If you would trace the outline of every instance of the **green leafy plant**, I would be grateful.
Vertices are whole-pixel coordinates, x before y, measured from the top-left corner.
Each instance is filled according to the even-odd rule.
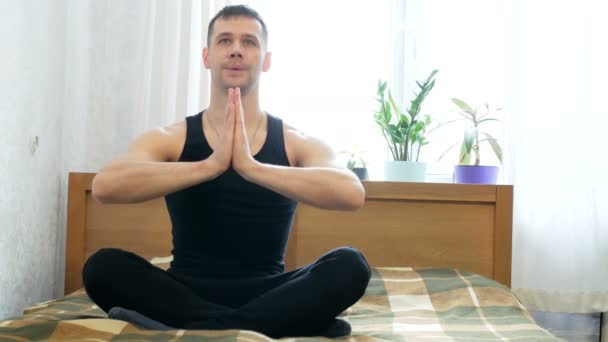
[[[360,167],[367,168],[366,163],[362,156],[361,157],[362,151],[355,147],[353,149],[347,150],[343,150],[338,152],[339,154],[343,154],[348,155],[348,158],[346,167],[351,170],[355,168],[356,167]]]
[[[379,127],[395,161],[418,161],[421,148],[428,143],[426,138],[427,132],[427,127],[431,124],[431,119],[429,115],[421,116],[420,112],[422,104],[429,93],[433,88],[435,84],[435,76],[439,70],[433,70],[427,79],[422,82],[416,81],[419,88],[419,92],[414,94],[415,98],[411,100],[409,108],[400,108],[396,103],[388,89],[387,82],[378,81],[377,98],[379,105],[378,110],[374,113],[374,118]],[[418,144],[418,148],[415,157],[413,147]]]
[[[465,129],[462,141],[458,141],[443,152],[439,159],[441,159],[452,149],[456,146],[460,145],[459,159],[458,164],[463,165],[480,165],[481,160],[480,145],[485,142],[490,145],[499,162],[502,163],[502,150],[498,140],[486,131],[481,129],[486,127],[486,123],[494,121],[495,122],[500,120],[492,116],[493,113],[501,110],[501,107],[492,111],[487,103],[482,106],[475,109],[464,101],[453,97],[451,101],[459,108],[458,115],[462,117],[444,123],[434,128],[435,129],[454,122],[461,121],[468,121],[469,124]]]

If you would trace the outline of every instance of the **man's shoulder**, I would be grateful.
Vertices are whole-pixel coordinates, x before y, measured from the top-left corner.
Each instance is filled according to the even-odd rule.
[[[285,143],[288,148],[291,147],[294,151],[297,149],[302,147],[311,141],[311,139],[315,138],[307,134],[301,130],[288,123],[283,122],[283,131]]]
[[[169,144],[169,148],[168,152],[170,156],[170,161],[175,161],[179,160],[181,154],[185,144],[186,137],[187,131],[187,126],[185,118],[184,120],[178,121],[166,126],[160,128],[161,134],[164,134]]]
[[[168,137],[170,137],[183,136],[186,132],[186,119],[172,123],[168,125],[157,128],[160,134],[162,134]]]
[[[319,156],[329,159],[333,158],[334,152],[328,144],[320,138],[313,135],[310,135],[298,129],[291,125],[284,122],[284,127],[285,143],[288,153],[292,158],[289,159],[294,162],[291,164],[301,166],[308,165],[310,160],[315,160],[319,158]]]
[[[161,159],[167,161],[174,161],[178,160],[185,142],[186,130],[186,124],[185,120],[183,120],[163,126],[150,129],[141,134],[131,146],[142,150],[152,151],[161,156]]]
[[[286,138],[301,138],[304,134],[299,130],[290,124],[284,121],[283,122],[283,131]]]
[[[284,133],[286,140],[291,140],[291,142],[296,143],[304,144],[309,143],[315,144],[316,143],[324,143],[320,138],[313,135],[308,134],[297,128],[289,124],[284,122],[283,127]]]

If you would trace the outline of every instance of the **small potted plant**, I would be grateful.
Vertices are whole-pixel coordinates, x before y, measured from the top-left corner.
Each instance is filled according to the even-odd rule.
[[[348,156],[348,161],[347,159],[346,167],[354,173],[361,180],[368,180],[368,175],[367,166],[365,161],[361,155],[362,153],[358,148],[354,148],[351,150],[343,150],[338,153],[340,154],[344,154]]]
[[[494,153],[499,163],[502,163],[502,150],[498,140],[485,130],[483,130],[488,122],[496,122],[500,120],[495,117],[491,117],[493,113],[502,110],[499,108],[493,111],[487,103],[480,107],[474,108],[464,101],[453,97],[451,100],[459,109],[458,113],[461,117],[442,124],[435,128],[438,128],[444,125],[463,120],[469,122],[464,131],[464,136],[462,140],[456,143],[443,152],[439,159],[441,159],[454,147],[460,145],[460,150],[458,162],[454,170],[454,182],[459,183],[486,184],[496,184],[499,168],[496,166],[481,164],[481,146],[485,143],[489,145]]]
[[[392,155],[393,160],[385,161],[384,168],[384,179],[390,181],[399,181],[422,182],[426,180],[426,163],[418,162],[422,146],[429,144],[426,139],[427,129],[431,122],[430,115],[420,115],[422,103],[435,85],[435,76],[438,70],[433,70],[427,79],[421,82],[416,82],[420,90],[411,101],[409,108],[402,108],[397,105],[386,83],[379,80],[377,92],[378,109],[374,115],[375,121],[379,127]]]

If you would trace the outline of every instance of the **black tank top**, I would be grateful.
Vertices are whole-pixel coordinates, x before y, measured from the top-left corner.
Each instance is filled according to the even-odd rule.
[[[173,244],[171,270],[195,276],[253,277],[280,273],[284,271],[284,254],[297,202],[277,193],[245,180],[230,167],[225,173],[214,179],[168,195],[165,198],[172,225]],[[282,120],[267,113],[267,137],[260,151],[253,158],[262,163],[289,166],[284,141]],[[198,161],[208,158],[212,151],[202,128],[203,112],[186,118],[187,128],[186,141],[179,161]]]

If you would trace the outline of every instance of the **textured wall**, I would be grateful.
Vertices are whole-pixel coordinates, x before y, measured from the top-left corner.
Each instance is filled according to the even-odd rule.
[[[59,208],[61,123],[64,86],[63,70],[64,64],[64,24],[65,10],[64,1],[29,1],[0,1],[2,54],[0,65],[0,154],[0,319],[19,314],[24,307],[52,297],[56,283],[56,263],[59,231],[58,218]],[[38,145],[35,150],[31,150],[31,140],[38,136]]]

